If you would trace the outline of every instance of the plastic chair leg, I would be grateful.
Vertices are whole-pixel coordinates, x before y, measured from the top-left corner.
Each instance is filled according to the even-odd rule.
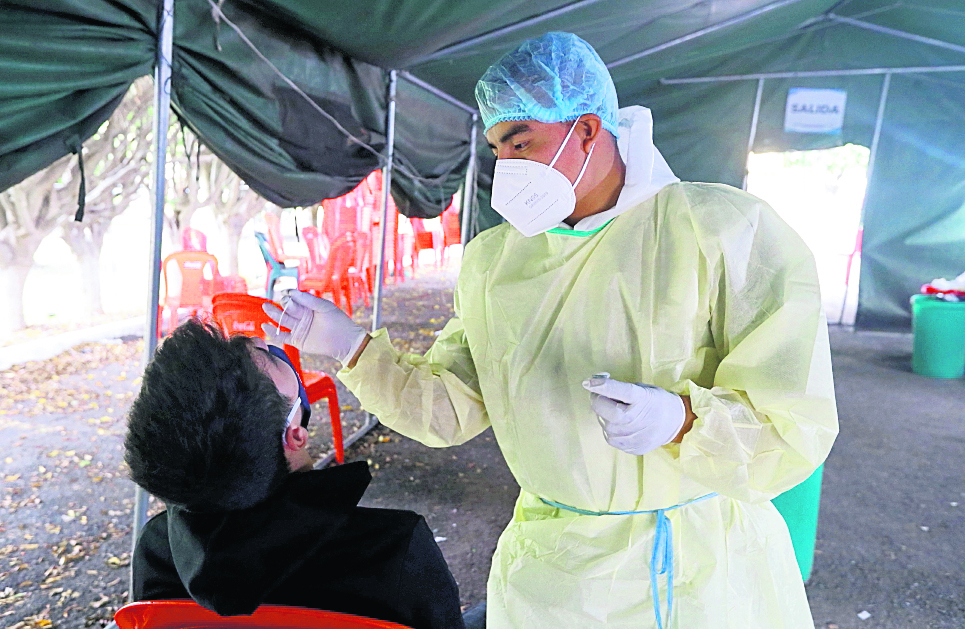
[[[344,447],[342,429],[340,419],[340,412],[336,390],[332,388],[326,392],[326,397],[328,402],[335,452],[335,459],[339,464],[344,463]]]

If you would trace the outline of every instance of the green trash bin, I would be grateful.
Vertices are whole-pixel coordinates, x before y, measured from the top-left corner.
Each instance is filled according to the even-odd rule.
[[[965,375],[965,302],[953,302],[941,300],[933,296],[920,294],[911,297],[913,337],[913,347],[912,368],[915,373],[932,378],[959,378]]]
[[[774,498],[772,502],[784,519],[788,527],[795,555],[803,580],[807,581],[812,571],[816,536],[823,470],[823,463],[810,477],[796,486]]]

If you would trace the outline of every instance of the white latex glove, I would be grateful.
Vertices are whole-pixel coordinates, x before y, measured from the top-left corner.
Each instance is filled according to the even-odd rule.
[[[284,311],[269,303],[263,304],[263,310],[277,325],[262,324],[262,329],[273,342],[289,344],[303,351],[328,356],[345,364],[352,358],[367,336],[366,331],[331,302],[304,292],[290,291],[281,300]],[[290,330],[279,329],[279,325]]]
[[[683,427],[686,417],[686,410],[682,399],[677,395],[658,387],[642,384],[633,384],[609,378],[609,374],[598,374],[582,382],[583,387],[591,393],[591,407],[599,417],[606,441],[613,447],[634,455],[642,455],[671,442]]]

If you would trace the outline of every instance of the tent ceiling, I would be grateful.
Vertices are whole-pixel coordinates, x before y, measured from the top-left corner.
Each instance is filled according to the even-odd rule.
[[[716,63],[757,46],[835,24],[833,15],[945,43],[965,50],[965,9],[959,0],[637,0],[579,0],[567,2],[547,0],[464,0],[442,3],[419,0],[360,0],[331,3],[321,11],[313,0],[243,0],[253,10],[285,16],[304,30],[306,34],[353,57],[384,68],[403,69],[472,106],[475,80],[493,60],[523,39],[550,30],[565,30],[577,33],[592,44],[608,64],[624,61],[611,68],[621,98],[644,96],[647,87],[662,79],[714,67]],[[655,51],[635,59],[635,55],[645,51]],[[841,65],[854,67],[846,58]],[[900,38],[882,33],[883,38]]]
[[[521,40],[551,30],[572,31],[591,43],[610,66],[622,105],[643,104],[653,109],[655,140],[681,179],[739,184],[743,180],[757,81],[669,85],[663,79],[766,75],[753,151],[828,148],[848,142],[867,144],[880,126],[880,154],[867,191],[859,314],[869,312],[884,323],[908,321],[907,295],[930,278],[960,272],[965,220],[965,111],[965,71],[894,74],[882,116],[877,116],[884,78],[880,75],[782,79],[773,73],[949,66],[965,68],[965,4],[959,0],[311,0],[174,0],[173,102],[177,115],[258,192],[281,205],[303,205],[344,193],[385,157],[346,140],[342,125],[381,153],[385,143],[387,69],[402,70],[475,109],[474,84],[487,66]],[[151,71],[156,53],[158,0],[0,0],[0,191],[75,149],[106,119],[133,80]],[[461,182],[469,157],[469,114],[403,78],[399,83],[396,167],[391,190],[402,212],[413,215],[437,216]],[[841,133],[827,135],[788,133],[783,126],[785,100],[791,87],[845,89],[848,101]],[[479,170],[481,208],[492,164],[481,164]],[[934,233],[950,234],[950,244],[932,239]]]

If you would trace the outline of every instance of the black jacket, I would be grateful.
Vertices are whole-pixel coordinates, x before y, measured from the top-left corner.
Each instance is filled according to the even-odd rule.
[[[196,513],[173,507],[149,520],[139,538],[133,555],[133,600],[191,599],[222,615],[251,614],[262,602],[343,612],[396,622],[417,629],[463,628],[457,586],[425,520],[415,512],[357,507],[370,478],[366,463],[360,462],[292,475],[275,495],[250,509],[219,513]]]

